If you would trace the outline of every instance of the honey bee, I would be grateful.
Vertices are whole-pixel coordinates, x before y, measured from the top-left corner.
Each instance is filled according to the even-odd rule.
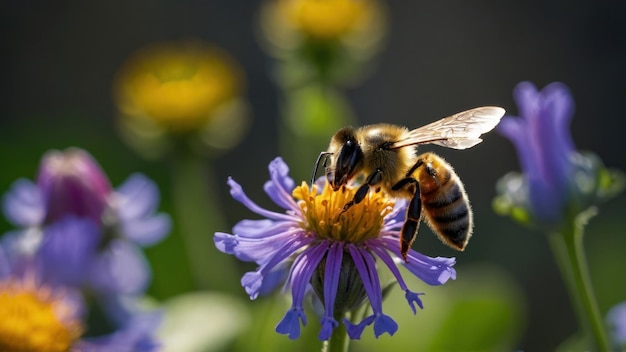
[[[482,141],[481,135],[493,129],[499,122],[505,112],[504,108],[487,106],[461,112],[413,130],[400,126],[388,124],[375,124],[358,128],[346,127],[339,130],[332,137],[327,151],[320,153],[313,171],[313,179],[321,162],[331,161],[325,172],[326,177],[333,190],[337,191],[355,177],[364,176],[364,180],[357,190],[352,200],[345,204],[343,212],[362,201],[371,189],[378,191],[383,190],[393,197],[409,199],[405,222],[402,227],[400,239],[400,252],[406,262],[409,249],[415,239],[422,218],[444,243],[456,250],[463,251],[471,237],[473,225],[473,215],[464,186],[450,164],[434,153],[417,154],[417,146],[423,144],[433,144],[455,149],[464,149],[472,147]]]

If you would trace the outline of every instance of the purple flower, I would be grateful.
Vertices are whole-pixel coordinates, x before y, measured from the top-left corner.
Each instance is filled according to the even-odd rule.
[[[107,201],[112,190],[109,180],[92,156],[83,150],[74,148],[70,148],[63,152],[54,149],[46,153],[42,159],[37,180],[37,185],[45,212],[44,222],[49,223],[71,214],[80,217],[90,218],[99,223],[107,206]]]
[[[610,329],[610,336],[612,341],[615,346],[615,350],[626,347],[626,302],[622,302],[615,306],[610,309],[607,315],[607,322]]]
[[[346,188],[345,192],[335,192],[325,183],[320,193],[315,185],[311,190],[305,183],[297,187],[288,175],[288,167],[279,157],[269,164],[270,179],[264,186],[267,195],[285,212],[270,211],[260,207],[246,196],[241,187],[233,179],[228,180],[232,197],[265,219],[243,220],[234,226],[232,234],[217,232],[214,238],[217,248],[224,253],[235,255],[238,259],[258,263],[257,269],[244,275],[240,283],[253,300],[269,285],[277,284],[274,280],[287,264],[288,272],[285,287],[291,290],[293,304],[275,330],[294,339],[300,336],[300,324],[306,325],[307,321],[303,306],[305,295],[312,287],[325,308],[321,321],[320,340],[328,340],[339,323],[344,322],[351,338],[359,339],[365,327],[373,324],[376,337],[386,333],[393,335],[398,327],[394,320],[383,312],[381,283],[376,270],[381,263],[390,270],[396,279],[414,313],[416,304],[422,309],[421,294],[409,290],[396,264],[403,264],[410,272],[430,285],[440,285],[456,276],[453,258],[431,258],[410,250],[407,263],[400,258],[399,231],[403,223],[406,202],[400,201],[396,204],[382,192],[369,194],[364,200],[344,213],[341,208],[354,196],[356,189]],[[368,297],[373,313],[356,324],[342,318],[345,313],[358,307]]]
[[[117,352],[121,351],[146,352],[156,351],[158,346],[154,337],[161,319],[159,312],[132,311],[128,309],[125,322],[115,327],[113,331],[100,336],[88,337],[84,335],[90,328],[87,317],[86,301],[81,293],[73,287],[59,284],[56,277],[49,277],[47,272],[37,265],[39,258],[28,256],[7,256],[4,248],[0,246],[0,315],[3,317],[0,322],[0,349],[12,351],[43,351],[52,352],[70,351]]]
[[[149,267],[138,246],[147,246],[158,242],[168,233],[171,225],[168,215],[156,213],[160,195],[155,184],[144,176],[137,174],[133,175],[116,190],[112,189],[104,172],[88,153],[79,149],[71,148],[63,152],[50,151],[43,157],[36,183],[21,179],[15,182],[3,200],[3,210],[9,221],[22,228],[7,235],[5,240],[11,255],[41,252],[37,261],[49,277],[55,276],[58,282],[79,287],[86,287],[100,294],[137,294],[144,290],[150,279]]]
[[[514,89],[514,96],[518,106],[520,117],[505,116],[497,128],[499,132],[511,140],[516,148],[523,174],[511,173],[502,178],[497,186],[499,195],[496,199],[495,208],[500,213],[509,214],[521,222],[552,227],[559,226],[565,218],[571,218],[590,206],[615,194],[621,189],[621,176],[615,172],[605,169],[599,159],[590,153],[581,153],[576,150],[569,131],[569,127],[574,111],[574,103],[568,88],[562,83],[551,83],[539,92],[530,82],[522,82]]]
[[[530,82],[522,82],[514,89],[514,96],[518,106],[520,118],[505,116],[498,127],[498,131],[510,139],[515,145],[527,185],[529,207],[534,218],[541,221],[551,222],[562,217],[569,196],[569,190],[574,167],[572,160],[575,150],[568,128],[574,111],[574,104],[568,88],[560,83],[552,83],[539,92]]]

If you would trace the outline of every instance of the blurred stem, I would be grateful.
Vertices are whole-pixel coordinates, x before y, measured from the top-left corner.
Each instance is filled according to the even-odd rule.
[[[350,340],[348,336],[345,324],[343,324],[343,315],[339,314],[334,318],[340,323],[333,331],[331,336],[329,340],[324,342],[322,352],[347,352],[349,349],[349,344]]]
[[[219,209],[216,189],[213,175],[205,159],[194,155],[190,152],[178,152],[173,161],[173,198],[178,228],[186,249],[190,270],[198,289],[209,289],[235,293],[238,288],[238,275],[235,269],[234,257],[225,255],[219,252],[214,245],[213,238],[215,231],[227,229]]]
[[[601,351],[609,351],[610,347],[602,318],[599,311],[593,290],[583,246],[583,237],[584,227],[588,219],[597,213],[594,207],[578,215],[573,223],[559,232],[551,233],[549,237],[553,252],[567,286],[573,304],[578,317],[580,327],[588,340],[592,343],[592,350]]]

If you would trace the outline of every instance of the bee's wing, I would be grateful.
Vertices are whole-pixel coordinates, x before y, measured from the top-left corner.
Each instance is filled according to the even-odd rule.
[[[481,142],[481,135],[493,129],[499,122],[505,112],[503,108],[492,106],[486,106],[464,111],[424,126],[413,130],[408,133],[408,137],[394,143],[391,148],[394,149],[412,145],[425,144],[429,143],[456,149],[464,149],[469,148]]]

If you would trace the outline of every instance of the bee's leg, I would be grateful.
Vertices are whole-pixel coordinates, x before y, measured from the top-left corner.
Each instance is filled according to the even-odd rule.
[[[352,200],[345,204],[342,213],[348,210],[352,205],[360,203],[364,199],[368,192],[371,186],[374,186],[382,181],[382,169],[376,169],[373,173],[368,176],[366,180],[357,190]]]
[[[422,203],[420,193],[420,189],[418,181],[414,178],[410,177],[406,177],[395,184],[392,188],[392,190],[398,190],[407,186],[410,185],[409,191],[413,194],[408,206],[407,209],[405,222],[402,227],[400,240],[401,254],[404,260],[407,261],[407,254],[412,244],[416,237],[421,217]]]
[[[412,175],[420,166],[424,165],[424,160],[423,158],[419,158],[415,164],[407,171],[406,176],[408,178],[410,178]]]

